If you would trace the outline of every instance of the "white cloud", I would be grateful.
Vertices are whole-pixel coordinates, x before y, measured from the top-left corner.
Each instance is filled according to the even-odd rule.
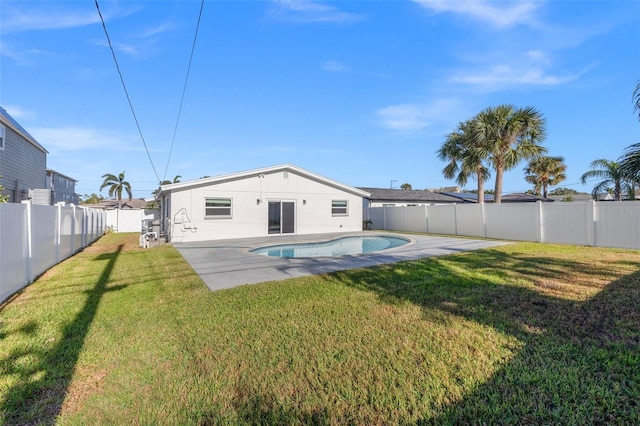
[[[454,83],[472,85],[483,91],[491,91],[507,89],[519,86],[555,86],[573,82],[589,69],[571,73],[554,71],[553,55],[538,49],[533,49],[507,59],[488,56],[469,67],[468,70],[460,70],[450,73],[450,81]]]
[[[99,148],[104,147],[121,149],[138,150],[136,141],[126,137],[105,131],[95,129],[69,126],[55,128],[49,127],[30,127],[30,132],[47,150],[56,149],[63,151],[75,151]],[[137,148],[128,148],[132,146]]]
[[[332,72],[344,72],[351,71],[351,67],[340,61],[330,60],[331,61],[327,61],[322,64],[322,69]]]
[[[450,99],[440,99],[427,104],[411,103],[392,105],[378,110],[377,113],[383,127],[391,130],[410,131],[421,131],[437,122],[441,121],[451,116],[458,104],[457,101]]]
[[[10,4],[3,5],[3,12],[0,19],[0,24],[4,34],[35,30],[61,29],[89,25],[99,22],[99,18],[95,10],[87,8],[80,11],[76,9],[53,7],[48,6],[45,2],[34,7],[18,7]],[[21,6],[25,6],[25,3],[20,3]]]
[[[494,90],[510,88],[514,86],[532,85],[539,86],[553,86],[568,83],[578,78],[581,74],[567,75],[556,75],[548,74],[542,69],[532,69],[513,67],[506,65],[497,65],[483,72],[477,73],[460,73],[452,77],[452,82],[481,86],[486,89],[490,90]]]
[[[16,120],[25,119],[32,119],[36,118],[36,114],[30,111],[26,110],[21,107],[17,105],[6,105],[2,107]]]
[[[510,1],[470,0],[412,0],[426,9],[439,13],[447,12],[471,17],[499,28],[505,28],[521,24],[530,25],[535,19],[535,12],[542,2],[538,1],[520,1],[516,2]]]
[[[360,21],[364,18],[362,15],[344,12],[335,7],[323,4],[314,0],[273,0],[274,6],[269,13],[270,18],[276,20],[299,22],[319,22],[350,23]]]

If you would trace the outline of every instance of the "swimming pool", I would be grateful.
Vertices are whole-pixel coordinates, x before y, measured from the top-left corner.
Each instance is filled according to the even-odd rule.
[[[322,257],[330,257],[361,254],[370,253],[393,248],[408,244],[411,240],[406,238],[389,236],[350,236],[322,242],[301,243],[261,247],[250,250],[250,252],[266,256],[274,257],[293,258]]]

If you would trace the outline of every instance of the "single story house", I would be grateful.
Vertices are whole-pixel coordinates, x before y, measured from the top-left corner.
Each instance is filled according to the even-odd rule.
[[[171,242],[186,242],[251,237],[361,231],[363,224],[363,198],[370,196],[366,191],[355,188],[290,164],[284,164],[241,172],[163,185],[156,196],[160,203],[161,219],[161,232]]]
[[[459,203],[464,203],[465,201],[451,195],[434,192],[427,190],[414,190],[392,189],[361,187],[359,189],[370,194],[367,198],[367,207],[373,207],[396,206],[414,206]]]
[[[450,196],[458,199],[462,202],[469,203],[477,203],[478,193],[462,192],[439,192],[442,194]],[[484,203],[493,203],[494,199],[493,195],[485,193],[484,196]]]

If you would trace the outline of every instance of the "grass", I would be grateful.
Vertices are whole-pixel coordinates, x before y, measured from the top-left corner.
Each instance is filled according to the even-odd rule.
[[[111,234],[48,272],[0,309],[0,424],[90,424],[544,424],[627,424],[640,422],[640,253],[636,251],[527,243],[522,243],[469,253],[210,292],[172,246],[143,250],[137,248],[137,235]]]

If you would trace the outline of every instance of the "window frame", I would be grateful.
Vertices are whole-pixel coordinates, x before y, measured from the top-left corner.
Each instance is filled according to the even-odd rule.
[[[233,199],[230,197],[204,197],[204,219],[231,219],[233,216]],[[228,202],[228,206],[207,206],[208,201],[214,202],[218,202],[223,201]],[[214,209],[221,212],[228,209],[228,213],[220,214],[208,214],[208,209]]]
[[[4,151],[5,150],[6,140],[6,128],[1,122],[0,125],[0,151]]]
[[[348,216],[349,214],[349,202],[348,200],[340,199],[336,199],[331,201],[331,212],[332,216]],[[344,203],[344,205],[335,205],[338,203]]]

